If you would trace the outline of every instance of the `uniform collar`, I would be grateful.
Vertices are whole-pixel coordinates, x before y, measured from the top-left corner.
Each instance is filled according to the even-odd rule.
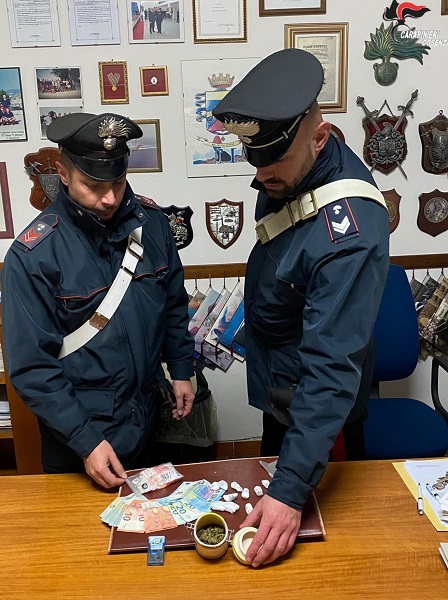
[[[124,226],[133,212],[136,212],[136,218],[143,224],[145,217],[144,211],[139,207],[129,183],[127,181],[125,192],[121,204],[113,218],[109,221],[104,221],[92,212],[81,206],[71,199],[68,194],[68,189],[61,182],[58,197],[59,200],[77,226],[87,232],[109,234],[111,238],[121,239],[121,236],[126,237],[134,228],[138,226],[138,222],[128,232],[129,226]]]
[[[309,172],[305,177],[293,191],[291,197],[295,197],[304,193],[311,189],[315,189],[335,179],[342,167],[341,160],[341,154],[338,142],[333,135],[330,135],[326,144],[319,154],[313,166]],[[251,183],[251,187],[266,194],[266,187],[255,178]],[[282,200],[272,200],[279,204],[279,210],[284,203]],[[289,199],[288,196],[285,200]]]

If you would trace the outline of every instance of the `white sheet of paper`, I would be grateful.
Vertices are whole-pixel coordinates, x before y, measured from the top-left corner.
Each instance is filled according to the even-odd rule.
[[[120,40],[117,0],[89,0],[89,3],[84,0],[68,0],[71,41],[73,46],[82,45],[119,44]]]
[[[421,483],[422,490],[424,498],[431,506],[434,512],[442,525],[447,526],[447,520],[442,520],[442,507],[432,495],[426,490],[426,483],[433,485],[439,477],[444,477],[448,469],[448,459],[436,459],[432,460],[415,461],[409,460],[405,460],[405,468],[416,484]],[[437,490],[443,500],[444,494],[448,493],[448,487],[443,490]]]
[[[61,46],[60,37],[57,0],[7,0],[7,5],[11,38],[11,47]]]

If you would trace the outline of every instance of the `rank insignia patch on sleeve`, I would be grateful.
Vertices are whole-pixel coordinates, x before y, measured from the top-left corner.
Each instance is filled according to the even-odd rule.
[[[347,199],[341,199],[324,207],[324,213],[330,237],[333,242],[338,243],[342,238],[346,238],[355,235],[359,235],[359,230]]]
[[[44,239],[54,231],[54,228],[57,224],[57,216],[48,214],[31,224],[28,229],[19,236],[16,240],[18,242],[27,250],[31,250],[39,244]]]

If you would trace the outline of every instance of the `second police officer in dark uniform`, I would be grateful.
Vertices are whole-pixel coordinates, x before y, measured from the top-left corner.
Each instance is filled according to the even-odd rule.
[[[258,64],[216,106],[213,113],[229,131],[240,136],[248,161],[257,168],[252,187],[259,191],[256,207],[257,231],[259,238],[248,260],[245,287],[245,337],[249,402],[263,411],[262,455],[279,455],[277,470],[266,494],[242,525],[260,525],[246,556],[254,566],[271,562],[289,550],[295,541],[301,518],[301,510],[309,493],[322,477],[334,442],[345,423],[345,433],[352,433],[348,450],[353,457],[362,457],[362,421],[369,392],[372,364],[372,333],[388,270],[389,219],[383,198],[376,188],[368,170],[346,145],[331,135],[329,123],[323,121],[316,99],[323,85],[323,68],[315,56],[301,50],[287,49],[272,54]],[[286,426],[274,419],[275,398],[289,390],[293,393]]]
[[[188,330],[187,296],[183,283],[183,271],[167,219],[153,202],[135,195],[126,180],[129,152],[127,141],[142,136],[142,130],[132,121],[120,115],[76,113],[54,120],[47,129],[48,138],[59,144],[62,153],[57,165],[61,183],[58,196],[13,243],[5,258],[2,279],[3,334],[7,368],[13,385],[22,399],[38,417],[42,442],[42,464],[47,473],[85,471],[104,488],[120,485],[126,476],[124,469],[130,466],[145,467],[158,461],[150,454],[158,417],[154,386],[156,376],[162,377],[160,356],[166,361],[177,402],[173,417],[182,418],[190,412],[194,397],[191,383],[193,342]]]

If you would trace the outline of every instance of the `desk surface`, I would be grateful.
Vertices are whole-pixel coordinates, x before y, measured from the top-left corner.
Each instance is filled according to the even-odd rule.
[[[165,567],[147,567],[145,554],[108,555],[107,551],[110,529],[100,522],[99,515],[115,496],[94,487],[85,475],[0,476],[0,594],[6,600],[44,600],[94,599],[115,600],[166,599],[259,600],[275,598],[379,600],[433,600],[447,597],[448,572],[438,552],[439,541],[448,541],[446,534],[437,532],[425,516],[418,516],[415,500],[389,461],[362,462],[332,463],[316,491],[327,534],[324,542],[300,542],[287,557],[268,567],[255,569],[239,564],[230,550],[217,562],[204,560],[193,549],[166,552]]]

